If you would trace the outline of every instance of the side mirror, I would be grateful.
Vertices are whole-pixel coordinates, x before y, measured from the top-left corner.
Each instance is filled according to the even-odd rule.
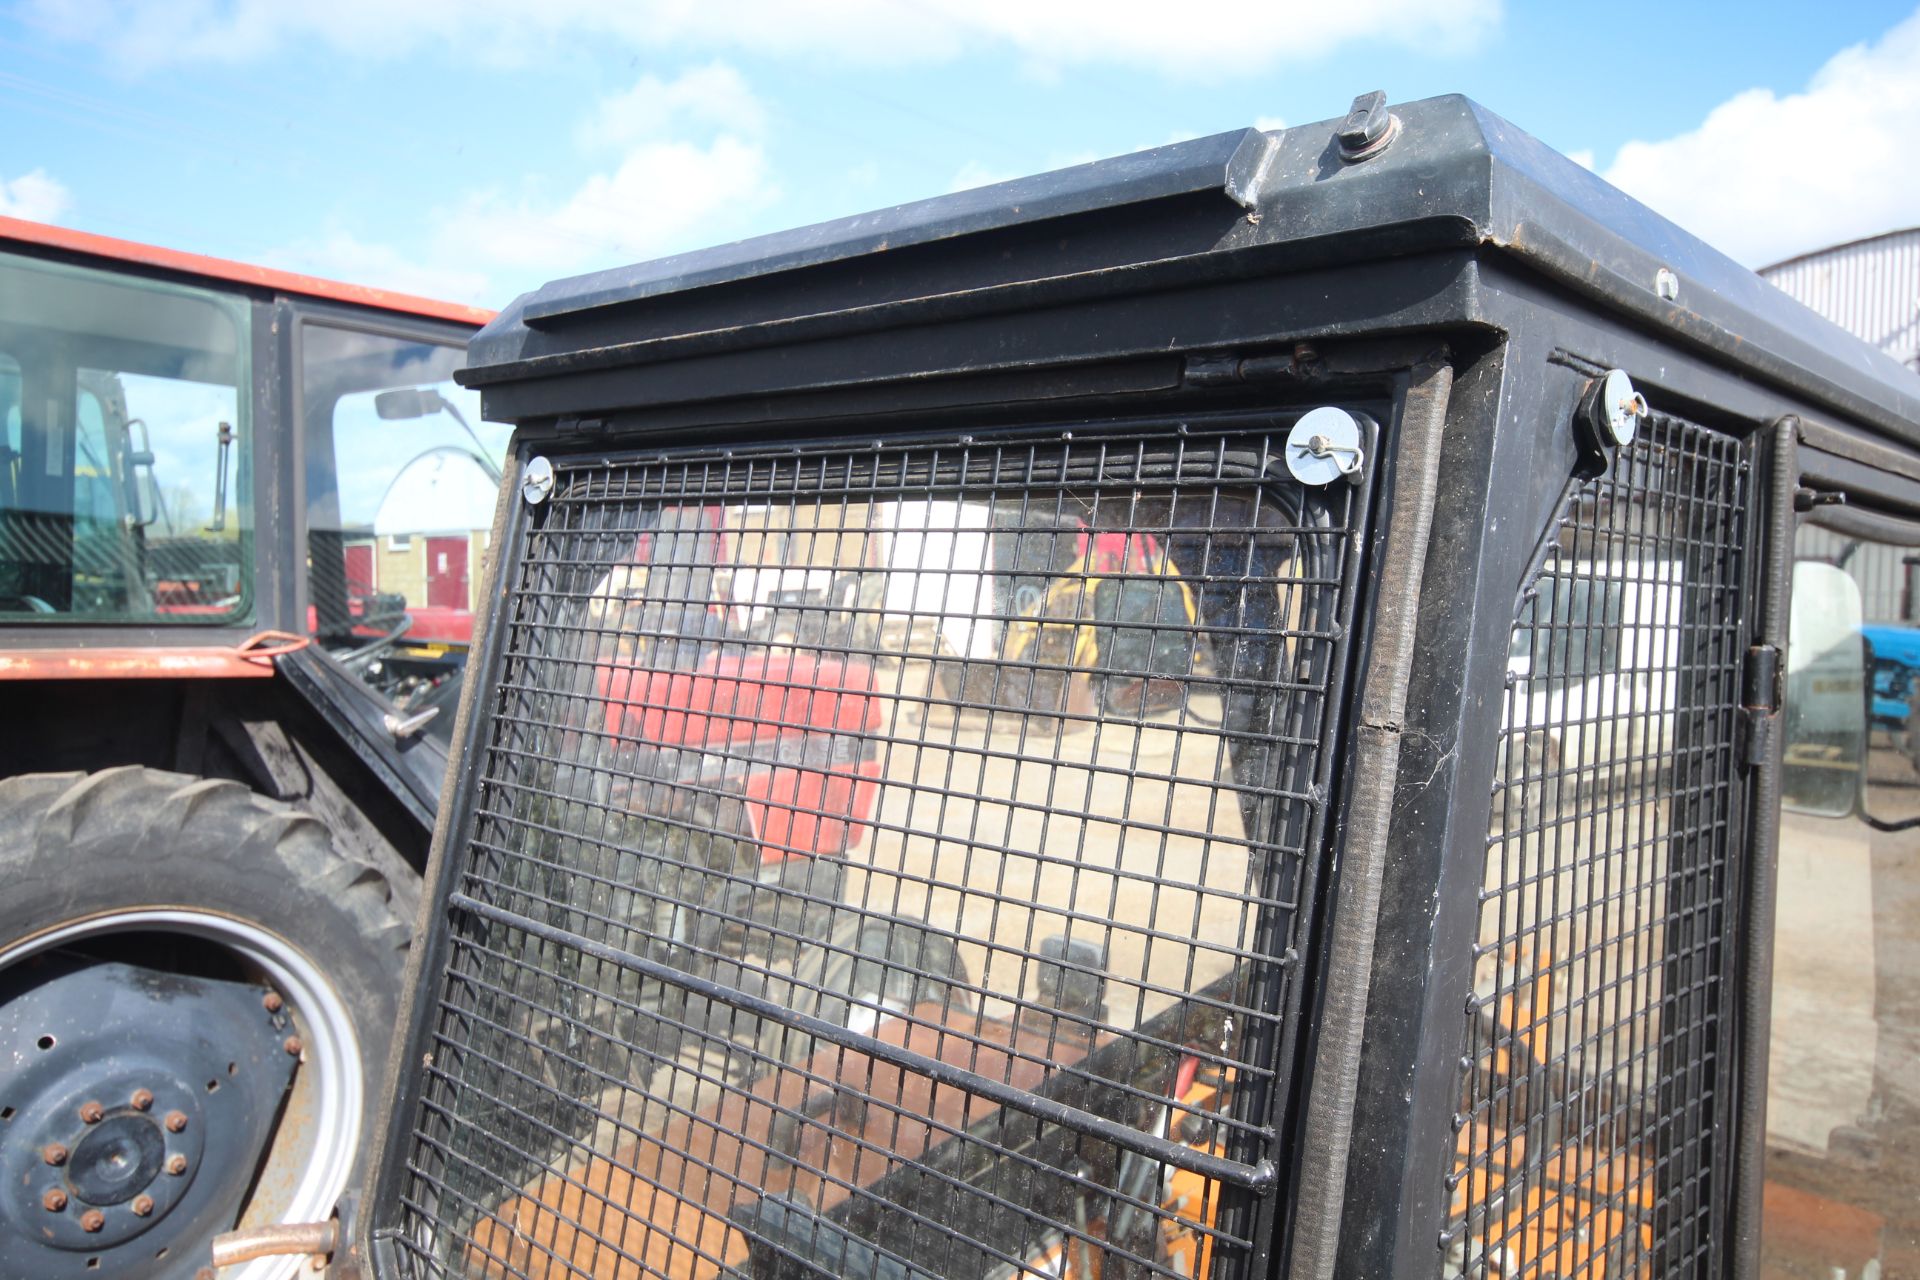
[[[375,397],[375,410],[381,420],[407,420],[428,417],[440,412],[444,402],[438,392],[429,388],[402,387],[380,392]]]
[[[1794,564],[1784,720],[1782,807],[1801,813],[1834,818],[1851,816],[1862,807],[1868,730],[1865,644],[1862,637],[1863,606],[1859,585],[1842,569],[1822,562],[1801,561]]]

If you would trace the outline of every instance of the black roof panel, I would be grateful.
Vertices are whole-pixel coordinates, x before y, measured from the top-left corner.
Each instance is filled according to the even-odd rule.
[[[515,301],[474,340],[464,382],[487,385],[669,358],[691,340],[778,343],[798,322],[866,315],[872,329],[901,322],[904,308],[939,297],[951,315],[956,294],[981,295],[1044,277],[1097,277],[1103,267],[1180,264],[1215,275],[1253,269],[1246,251],[1310,250],[1317,261],[1358,260],[1469,242],[1514,257],[1592,301],[1881,430],[1913,439],[1920,416],[1920,378],[1588,171],[1466,98],[1449,96],[1396,106],[1402,134],[1378,157],[1350,165],[1339,157],[1333,120],[1268,133],[1240,130],[655,261],[557,281]],[[1044,243],[1017,253],[988,250],[1054,226],[1077,229],[1084,241],[1126,219],[1131,241],[1050,258]],[[929,254],[974,252],[1001,277],[959,286],[935,269]],[[1655,291],[1662,267],[1675,274],[1679,291],[1670,301]],[[1120,272],[1108,272],[1108,292],[1138,288]],[[835,271],[833,288],[809,289]]]

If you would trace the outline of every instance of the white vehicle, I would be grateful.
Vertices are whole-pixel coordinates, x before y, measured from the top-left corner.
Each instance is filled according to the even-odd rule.
[[[1681,584],[1679,563],[1636,560],[1550,562],[1537,579],[1533,604],[1513,631],[1508,663],[1509,689],[1501,730],[1526,729],[1505,739],[1516,747],[1505,764],[1502,788],[1524,777],[1537,783],[1528,792],[1549,802],[1534,813],[1494,816],[1537,821],[1563,793],[1656,775],[1666,765],[1672,744],[1680,665]],[[1535,670],[1554,673],[1536,678]]]
[[[929,628],[937,633],[937,652],[952,657],[990,661],[997,652],[996,624],[989,620],[994,611],[991,544],[992,512],[986,504],[945,501],[898,501],[878,504],[873,517],[885,569],[883,598],[879,602],[883,628],[902,628],[906,636]],[[911,650],[935,653],[935,648],[909,643]]]

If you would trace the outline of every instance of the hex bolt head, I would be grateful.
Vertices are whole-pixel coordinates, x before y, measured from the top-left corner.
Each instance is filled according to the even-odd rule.
[[[91,1125],[100,1122],[104,1117],[104,1109],[101,1103],[90,1100],[80,1105],[78,1110],[79,1118],[85,1123]]]
[[[272,991],[267,991],[262,999],[263,1006],[270,1014],[280,1011],[284,1003],[283,999],[279,993]]]
[[[131,1104],[136,1110],[147,1111],[153,1104],[154,1096],[151,1091],[143,1087],[135,1090],[130,1099]]]
[[[65,1192],[57,1188],[46,1190],[43,1196],[42,1201],[43,1208],[50,1212],[58,1213],[64,1211],[68,1203],[68,1198]]]
[[[184,1131],[188,1123],[188,1117],[182,1112],[176,1110],[168,1112],[164,1118],[164,1126],[169,1132],[178,1133]]]
[[[150,1216],[154,1211],[155,1203],[151,1196],[143,1194],[135,1197],[131,1203],[130,1208],[135,1215],[141,1217]]]
[[[288,1055],[298,1056],[303,1050],[303,1042],[299,1036],[288,1036],[283,1043],[283,1048]]]
[[[182,1154],[174,1154],[168,1158],[164,1166],[165,1170],[169,1175],[178,1176],[184,1175],[188,1168],[188,1161],[186,1156]]]
[[[104,1228],[106,1220],[103,1212],[97,1209],[89,1209],[80,1217],[80,1223],[82,1230],[88,1233],[98,1233]]]
[[[58,1166],[64,1164],[70,1154],[68,1148],[60,1143],[56,1142],[47,1144],[42,1150],[43,1159],[46,1164],[52,1166]]]

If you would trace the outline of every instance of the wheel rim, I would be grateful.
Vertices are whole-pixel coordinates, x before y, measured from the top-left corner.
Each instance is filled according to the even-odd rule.
[[[240,1220],[243,1226],[320,1221],[330,1217],[350,1175],[359,1143],[364,1093],[358,1041],[346,1005],[316,965],[284,938],[251,922],[215,913],[178,908],[154,908],[109,913],[65,924],[0,951],[0,972],[41,952],[108,935],[141,932],[182,934],[219,944],[257,970],[287,1002],[302,1040],[300,1063],[285,1109],[260,1166],[270,1172],[291,1153],[283,1147],[311,1133],[311,1152],[286,1176],[262,1176]],[[235,1280],[284,1280],[308,1265],[303,1257],[263,1258],[228,1272]]]

